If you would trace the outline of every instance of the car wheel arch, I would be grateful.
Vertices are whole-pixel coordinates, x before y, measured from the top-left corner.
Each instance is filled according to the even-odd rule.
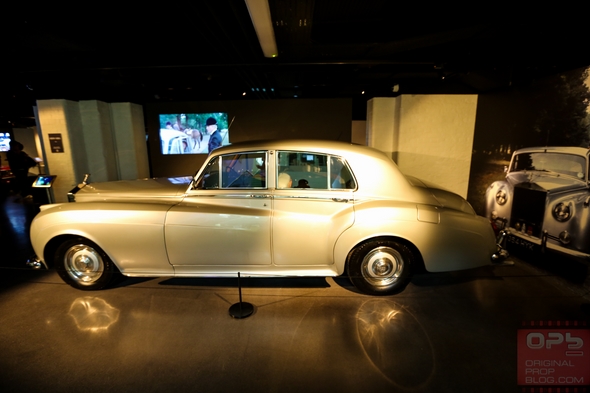
[[[65,234],[63,235],[59,235],[53,238],[47,242],[43,250],[43,258],[48,268],[54,268],[55,266],[54,260],[54,256],[56,252],[60,245],[69,240],[79,237],[79,236],[71,234]]]
[[[347,258],[346,268],[347,276],[355,287],[362,292],[369,295],[386,296],[396,294],[403,291],[420,264],[420,253],[411,243],[401,238],[385,236],[369,238],[360,243],[351,250]]]
[[[425,272],[426,270],[422,254],[418,248],[410,241],[402,237],[390,235],[383,235],[374,237],[367,238],[358,243],[353,247],[350,250],[347,255],[345,263],[344,270],[347,271],[350,260],[352,255],[354,251],[366,244],[375,241],[392,241],[400,243],[406,246],[412,253],[414,258],[412,268],[414,273]]]
[[[54,257],[56,252],[61,245],[65,242],[73,239],[82,238],[90,241],[94,243],[102,249],[104,253],[108,256],[117,270],[120,271],[119,267],[115,261],[109,254],[101,245],[101,244],[94,239],[83,235],[77,234],[62,234],[54,237],[50,240],[46,244],[43,251],[43,258],[48,268],[54,268]]]
[[[109,256],[98,244],[86,237],[65,235],[58,237],[48,250],[55,249],[54,255],[51,259],[57,272],[64,281],[71,286],[77,289],[84,290],[98,290],[110,287],[120,276],[120,271]]]

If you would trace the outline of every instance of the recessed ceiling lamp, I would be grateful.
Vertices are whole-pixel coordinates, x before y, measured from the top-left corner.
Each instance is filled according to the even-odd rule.
[[[245,0],[249,13],[257,35],[260,44],[265,57],[269,58],[278,57],[278,51],[275,38],[274,31],[272,24],[270,10],[268,0]]]

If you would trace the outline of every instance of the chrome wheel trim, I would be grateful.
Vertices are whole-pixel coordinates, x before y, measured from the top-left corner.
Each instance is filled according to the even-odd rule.
[[[68,275],[76,282],[82,285],[90,285],[97,281],[104,274],[104,263],[102,258],[98,252],[93,248],[87,245],[79,244],[71,247],[65,252],[64,259],[64,266]]]
[[[383,287],[388,286],[397,281],[403,271],[405,263],[401,254],[396,250],[390,247],[379,247],[370,251],[363,259],[361,265],[361,272],[365,280],[376,287]]]

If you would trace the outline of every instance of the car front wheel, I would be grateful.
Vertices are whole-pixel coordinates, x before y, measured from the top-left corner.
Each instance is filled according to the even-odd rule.
[[[106,288],[111,281],[116,271],[115,266],[103,250],[90,240],[83,238],[76,238],[65,241],[57,250],[55,256],[55,266],[61,278],[72,287],[83,290],[96,290]]]
[[[372,295],[390,295],[399,292],[404,289],[409,280],[413,261],[413,255],[410,249],[403,244],[396,241],[388,240],[374,240],[361,245],[352,252],[348,265],[348,275],[355,287],[365,293]]]

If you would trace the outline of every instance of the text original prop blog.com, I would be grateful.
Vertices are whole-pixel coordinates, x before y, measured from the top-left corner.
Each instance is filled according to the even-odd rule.
[[[590,386],[590,331],[585,322],[538,322],[531,324],[530,328],[518,329],[517,342],[518,354],[517,358],[518,376],[518,385],[539,387],[544,386]]]

